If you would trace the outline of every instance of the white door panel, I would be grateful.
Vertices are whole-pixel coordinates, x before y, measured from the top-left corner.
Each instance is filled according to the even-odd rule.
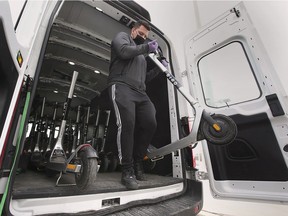
[[[260,39],[247,13],[243,3],[240,3],[204,27],[190,38],[186,45],[186,52],[189,77],[194,95],[206,109],[212,113],[221,113],[229,116],[237,123],[238,134],[234,142],[225,146],[217,146],[204,142],[203,149],[206,156],[206,162],[211,187],[216,197],[250,198],[255,199],[281,201],[288,201],[288,136],[287,101],[282,87]]]

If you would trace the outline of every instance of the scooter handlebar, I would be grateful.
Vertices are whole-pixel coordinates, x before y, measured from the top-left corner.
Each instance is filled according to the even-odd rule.
[[[162,72],[166,72],[168,71],[166,67],[158,60],[158,56],[157,55],[159,54],[155,54],[159,52],[157,51],[155,51],[155,53],[150,53],[149,56],[156,64],[161,70]]]

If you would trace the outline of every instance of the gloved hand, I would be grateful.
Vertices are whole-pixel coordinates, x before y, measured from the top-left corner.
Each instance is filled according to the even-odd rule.
[[[149,50],[149,52],[155,52],[156,51],[158,47],[158,42],[157,44],[156,40],[155,40],[148,42]]]
[[[165,58],[161,60],[162,65],[167,68],[168,68],[168,63],[169,63]]]

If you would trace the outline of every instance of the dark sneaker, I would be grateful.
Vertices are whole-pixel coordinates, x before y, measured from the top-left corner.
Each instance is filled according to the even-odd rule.
[[[135,174],[137,180],[142,181],[147,181],[147,179],[144,173],[143,163],[142,161],[140,162],[136,162],[134,166]]]
[[[123,170],[122,173],[121,183],[125,186],[126,186],[127,189],[132,190],[138,189],[138,187],[139,187],[135,177],[133,169],[129,169],[127,170]]]

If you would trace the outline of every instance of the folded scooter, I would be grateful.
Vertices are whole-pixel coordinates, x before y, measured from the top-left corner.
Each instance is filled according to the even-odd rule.
[[[193,98],[190,94],[176,79],[160,61],[164,59],[161,50],[159,50],[155,53],[150,53],[149,56],[152,61],[165,73],[167,78],[174,86],[184,97],[191,106],[193,108],[195,117],[193,124],[192,129],[189,135],[181,139],[171,143],[158,149],[150,145],[147,151],[147,156],[153,161],[161,159],[166,155],[195,143],[201,140],[206,139],[209,143],[217,145],[223,145],[228,144],[233,142],[237,134],[237,126],[231,118],[221,114],[215,114],[211,115],[203,109],[197,100]]]

